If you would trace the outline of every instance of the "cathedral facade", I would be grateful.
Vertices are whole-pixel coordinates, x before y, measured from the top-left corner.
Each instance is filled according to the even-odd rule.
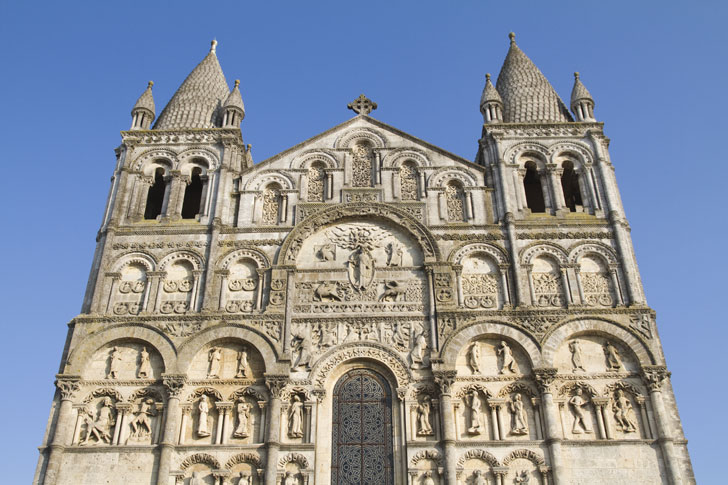
[[[372,118],[376,104],[362,95],[352,102],[353,118],[256,165],[240,131],[245,111],[237,80],[231,91],[217,59],[216,42],[157,117],[150,83],[132,110],[132,129],[123,132],[82,312],[71,321],[34,485],[331,485],[694,484],[690,461],[652,310],[647,306],[602,124],[594,118],[594,101],[576,73],[569,109],[513,37],[495,86],[488,75],[480,104],[484,122],[475,160],[466,160]]]

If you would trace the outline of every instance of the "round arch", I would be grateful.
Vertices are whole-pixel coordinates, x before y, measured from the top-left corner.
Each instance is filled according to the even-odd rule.
[[[180,346],[177,362],[177,372],[185,373],[194,358],[205,345],[216,340],[238,340],[252,345],[261,355],[266,367],[264,372],[277,374],[288,373],[288,366],[281,364],[275,364],[280,357],[276,348],[266,337],[258,333],[255,329],[239,324],[232,324],[228,323],[210,327],[200,332]],[[268,368],[272,364],[277,368]]]
[[[173,169],[177,164],[177,154],[171,150],[155,149],[151,149],[140,154],[131,165],[134,169],[143,171],[147,176],[148,174],[146,168],[151,164],[157,163],[161,166],[165,166],[169,170]]]
[[[523,248],[519,253],[522,264],[531,264],[534,257],[544,254],[554,257],[560,265],[567,264],[568,262],[567,252],[560,246],[554,243],[540,241],[536,241]]]
[[[595,254],[604,260],[605,263],[610,264],[618,264],[618,259],[613,249],[604,243],[585,241],[586,242],[581,242],[575,245],[570,249],[568,257],[570,263],[578,263],[582,256],[589,254]]]
[[[549,330],[544,337],[542,347],[543,351],[543,362],[545,367],[553,366],[555,355],[559,347],[574,334],[586,332],[599,334],[616,339],[626,347],[630,349],[637,358],[640,366],[651,365],[656,363],[654,355],[645,343],[638,337],[630,331],[625,329],[617,323],[606,319],[591,317],[586,319],[576,318],[568,320]]]
[[[406,161],[411,161],[415,163],[419,169],[431,166],[431,163],[423,153],[414,150],[410,148],[401,149],[395,150],[390,153],[384,158],[382,163],[384,168],[398,168]]]
[[[191,169],[190,165],[195,166],[199,166],[195,162],[195,160],[201,160],[206,164],[205,171],[215,171],[219,164],[217,155],[213,151],[199,148],[195,148],[191,149],[186,149],[178,154],[178,169],[184,174],[189,175]]]
[[[529,141],[519,143],[508,149],[504,154],[504,159],[510,164],[517,164],[521,166],[523,165],[521,159],[524,157],[529,157],[538,161],[540,164],[539,168],[543,168],[547,161],[549,156],[548,148],[540,144]]]
[[[155,328],[144,324],[135,323],[116,326],[102,330],[87,337],[76,347],[71,351],[66,362],[66,374],[80,375],[90,359],[98,349],[111,342],[119,340],[139,340],[145,342],[159,353],[163,361],[165,372],[169,372],[173,368],[177,357],[177,351],[170,339]]]
[[[271,170],[263,170],[245,183],[244,190],[249,191],[259,191],[272,183],[276,183],[280,186],[282,190],[291,190],[295,189],[295,183],[289,174],[280,171],[269,169]]]
[[[270,264],[266,255],[262,252],[256,249],[250,248],[245,248],[241,249],[233,249],[219,258],[216,266],[220,269],[228,269],[231,264],[240,259],[245,258],[249,259],[255,262],[259,268],[269,268]]]
[[[351,148],[358,140],[365,140],[372,144],[374,148],[384,148],[386,145],[385,139],[378,133],[372,130],[364,128],[359,128],[343,133],[334,143],[334,148],[341,149]]]
[[[502,247],[489,243],[463,243],[452,250],[448,258],[448,262],[455,264],[461,264],[465,257],[475,254],[482,253],[486,254],[493,258],[498,264],[509,264],[507,253]]]
[[[291,166],[292,169],[300,169],[307,170],[313,163],[318,162],[323,163],[326,167],[328,169],[338,168],[340,164],[336,157],[326,151],[320,150],[311,150],[293,159]]]
[[[461,328],[447,338],[443,345],[440,354],[441,360],[454,369],[454,365],[460,352],[474,338],[486,334],[502,336],[510,339],[518,344],[525,353],[530,361],[531,368],[536,368],[541,366],[542,358],[538,345],[532,338],[519,329],[515,328],[504,322],[477,322]]]
[[[305,239],[323,227],[334,222],[350,219],[379,217],[391,221],[412,235],[419,243],[424,255],[426,262],[440,261],[441,257],[439,249],[432,234],[424,225],[411,215],[406,212],[382,203],[348,203],[336,205],[316,212],[299,223],[287,237],[281,247],[276,261],[277,265],[288,264],[294,264],[299,251]]]
[[[114,272],[118,272],[128,265],[136,263],[145,267],[146,271],[154,271],[156,264],[154,257],[149,253],[138,251],[133,251],[119,256],[114,262],[112,266]]]

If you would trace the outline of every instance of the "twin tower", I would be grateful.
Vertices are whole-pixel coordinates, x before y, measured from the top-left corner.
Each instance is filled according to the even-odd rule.
[[[602,124],[595,120],[593,99],[576,74],[569,109],[511,35],[509,50],[495,86],[488,75],[480,104],[484,120],[476,160],[466,160],[370,117],[377,104],[362,95],[349,104],[356,116],[256,165],[239,129],[246,113],[237,80],[231,91],[217,59],[216,42],[157,117],[151,83],[133,108],[131,130],[123,132],[82,311],[71,321],[34,485],[334,485],[687,484],[695,482],[652,310],[647,306]]]

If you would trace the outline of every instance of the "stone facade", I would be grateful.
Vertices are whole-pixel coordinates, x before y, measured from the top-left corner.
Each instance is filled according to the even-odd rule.
[[[230,92],[213,49],[181,86],[156,124],[151,83],[134,108],[132,130],[124,131],[82,313],[72,320],[34,484],[42,485],[152,484],[161,485],[307,485],[337,483],[417,485],[695,483],[653,314],[646,303],[602,124],[593,120],[593,100],[577,76],[570,113],[549,83],[512,40],[497,87],[487,80],[481,104],[485,122],[475,162],[463,159],[369,117],[376,104],[362,96],[351,104],[355,117],[255,166],[239,126],[246,113],[237,83]]]

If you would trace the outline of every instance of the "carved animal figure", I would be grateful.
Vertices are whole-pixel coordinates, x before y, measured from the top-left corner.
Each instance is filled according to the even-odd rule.
[[[379,297],[379,301],[391,302],[402,301],[404,298],[407,290],[406,286],[399,283],[395,281],[389,281],[385,283],[385,289],[383,294]]]
[[[342,301],[341,297],[338,295],[337,288],[335,284],[331,282],[324,282],[315,289],[313,297],[314,301],[327,302],[339,301],[340,302]]]

